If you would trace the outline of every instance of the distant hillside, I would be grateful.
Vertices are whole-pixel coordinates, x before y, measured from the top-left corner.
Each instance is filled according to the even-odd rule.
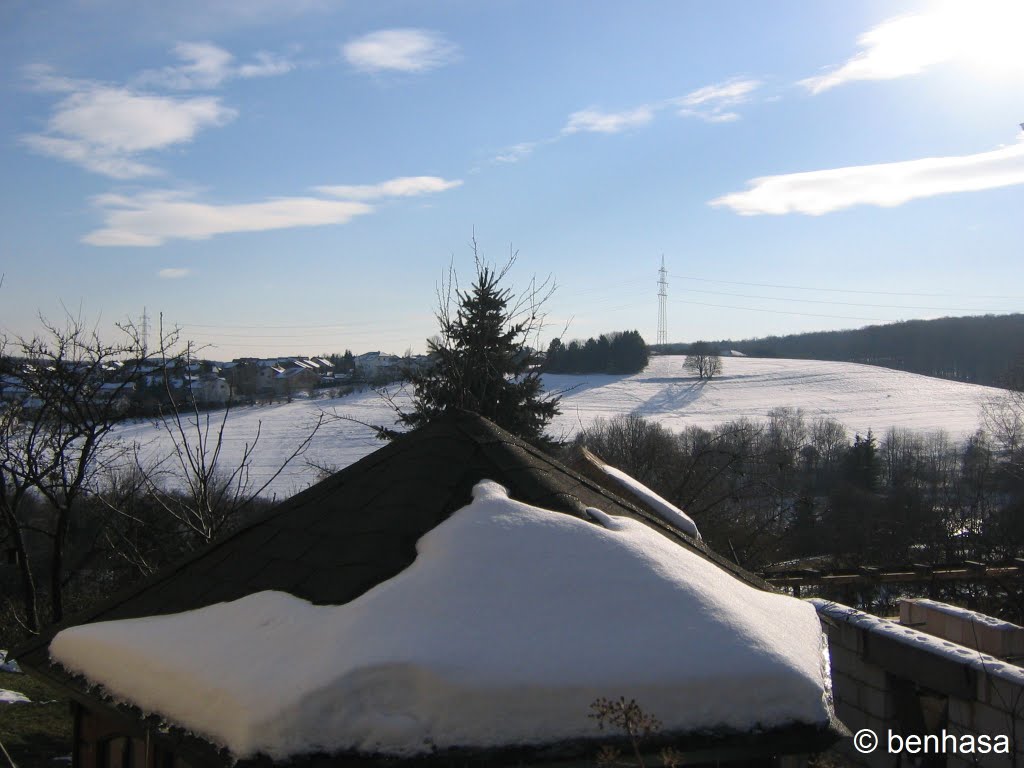
[[[881,440],[890,427],[927,432],[942,429],[957,442],[978,430],[980,409],[1000,391],[961,382],[947,381],[884,368],[829,361],[779,360],[737,357],[724,359],[722,375],[702,382],[684,368],[684,356],[652,356],[649,366],[640,374],[544,374],[544,391],[561,394],[561,414],[552,422],[549,433],[558,439],[571,440],[579,431],[620,415],[633,414],[647,418],[676,433],[693,426],[708,429],[743,419],[766,421],[775,408],[801,409],[808,422],[821,417],[833,418],[845,427],[849,440],[870,430]],[[294,462],[269,486],[268,493],[283,499],[308,486],[320,476],[320,468],[342,469],[381,447],[374,431],[365,424],[394,425],[394,405],[406,411],[411,407],[412,388],[395,385],[387,399],[373,389],[328,399],[301,399],[278,405],[234,408],[229,412],[221,461],[227,466],[236,466],[258,430],[262,438],[251,458],[250,476],[257,488],[269,479],[325,411],[333,417],[317,433],[302,461]],[[139,444],[145,463],[163,461],[175,450],[170,436],[149,419],[119,425],[115,435],[129,444]]]
[[[722,348],[736,350],[750,356],[776,358],[812,359],[872,364],[951,380],[998,386],[1024,383],[1024,314],[1013,314],[916,320],[844,331],[819,332],[737,341],[727,340],[714,343]],[[685,350],[666,349],[666,353]]]

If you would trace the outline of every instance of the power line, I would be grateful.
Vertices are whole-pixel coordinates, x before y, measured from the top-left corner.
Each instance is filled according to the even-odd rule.
[[[983,308],[947,307],[915,306],[883,304],[857,303],[832,300],[825,300],[803,299],[788,297],[778,297],[731,293],[701,289],[692,288],[688,290],[693,292],[735,297],[792,302],[837,305],[860,307],[915,310],[948,311],[979,312],[1005,312],[1010,311],[1005,309]]]
[[[319,325],[315,324],[299,325],[268,325],[246,324],[206,324],[189,322],[180,324],[176,327],[185,328],[191,327],[198,328],[222,328],[245,329],[268,329],[272,330],[299,329],[330,329],[345,330],[354,326],[361,326],[374,325],[373,321],[361,321],[342,324]]]
[[[944,293],[900,292],[831,288],[776,284],[720,280],[678,275],[673,274],[672,277],[678,279],[714,283],[748,286],[811,291],[881,295],[902,296],[935,297],[951,297],[995,299],[1023,300],[1024,296],[996,295],[980,295]]]
[[[205,331],[198,334],[200,337],[219,338],[235,338],[250,339],[256,337],[266,339],[297,339],[327,337],[335,337],[343,333],[340,331],[327,331],[293,334],[241,334],[221,333]],[[350,331],[347,335],[352,336],[359,335]],[[360,331],[359,334],[365,335],[367,331]]]
[[[859,320],[873,322],[898,322],[896,321],[878,318],[810,313],[765,309],[708,303],[692,301],[686,303],[693,305],[749,311],[763,312],[776,314],[791,315],[837,319]]]

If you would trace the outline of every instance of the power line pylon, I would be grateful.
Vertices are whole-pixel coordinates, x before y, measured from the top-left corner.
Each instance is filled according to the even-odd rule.
[[[141,327],[141,340],[142,354],[144,358],[148,357],[148,345],[149,323],[149,319],[146,308],[144,307],[142,316]]]
[[[657,336],[657,344],[667,344],[667,289],[668,285],[667,278],[667,270],[665,266],[664,255],[662,255],[661,266],[659,270],[659,279],[658,283],[659,289],[659,312]]]

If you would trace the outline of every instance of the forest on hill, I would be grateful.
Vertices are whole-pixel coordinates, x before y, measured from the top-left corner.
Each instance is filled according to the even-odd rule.
[[[597,338],[590,338],[585,341],[574,340],[565,345],[559,338],[553,339],[546,352],[544,370],[549,373],[634,373],[642,371],[649,363],[649,348],[637,330],[603,334]]]
[[[939,318],[931,320],[913,320],[884,325],[875,325],[853,330],[815,332],[753,339],[716,341],[714,345],[724,350],[735,350],[749,356],[776,358],[812,359],[870,364],[941,378],[978,384],[1019,388],[1024,385],[1024,314],[1019,314]],[[663,353],[685,352],[687,345],[664,345]]]

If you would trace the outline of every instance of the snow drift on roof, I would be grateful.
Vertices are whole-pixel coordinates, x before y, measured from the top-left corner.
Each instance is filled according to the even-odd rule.
[[[30,699],[20,692],[3,689],[0,689],[0,704],[30,703]]]
[[[690,536],[697,539],[701,539],[699,531],[693,520],[684,512],[676,507],[629,475],[616,468],[603,463],[598,464],[604,472],[647,504],[661,519]]]
[[[17,674],[22,672],[17,662],[13,660],[7,661],[7,651],[0,648],[0,672],[16,673]]]
[[[228,747],[237,758],[263,752],[277,759],[308,752],[354,750],[405,756],[451,747],[537,745],[600,735],[588,707],[597,697],[633,697],[669,731],[826,723],[832,707],[823,635],[812,605],[745,585],[703,558],[639,522],[592,511],[596,523],[512,501],[503,487],[485,480],[475,487],[472,502],[418,540],[418,558],[404,571],[343,606],[317,606],[282,592],[267,592],[181,614],[82,625],[61,631],[50,644],[51,658],[121,698]]]

